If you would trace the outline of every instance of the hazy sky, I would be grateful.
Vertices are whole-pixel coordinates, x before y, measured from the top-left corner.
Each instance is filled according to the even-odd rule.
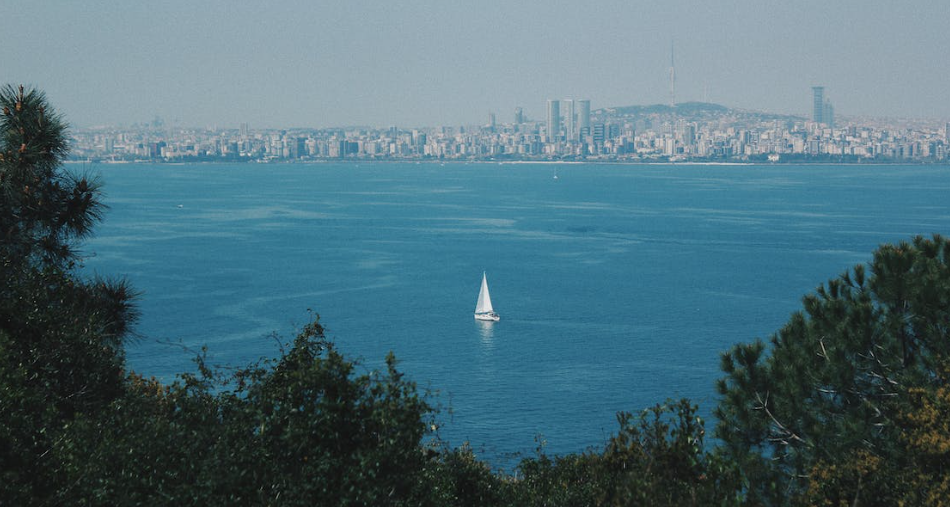
[[[823,85],[838,114],[950,118],[950,1],[823,0],[777,1],[600,0],[561,2],[536,0],[274,1],[73,1],[1,0],[0,5],[0,82],[31,84],[45,90],[53,104],[76,126],[145,122],[157,115],[182,126],[317,127],[352,125],[436,126],[486,123],[489,111],[508,123],[519,105],[533,118],[543,117],[546,98],[590,98],[593,107],[667,103],[671,40],[675,42],[677,101],[701,100],[706,89],[710,101],[736,107],[809,115],[812,85]]]

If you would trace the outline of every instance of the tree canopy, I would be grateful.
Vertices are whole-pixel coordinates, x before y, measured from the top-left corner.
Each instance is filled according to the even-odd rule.
[[[883,245],[875,252],[867,270],[862,264],[831,280],[803,299],[803,310],[792,315],[788,323],[768,340],[738,345],[722,357],[722,368],[726,375],[717,386],[723,398],[715,412],[718,419],[717,435],[722,441],[724,454],[740,463],[752,486],[749,493],[760,502],[779,504],[790,495],[827,495],[863,502],[886,499],[896,502],[910,493],[906,486],[915,482],[905,472],[946,474],[945,465],[934,468],[919,460],[911,442],[921,443],[913,425],[933,420],[934,411],[946,410],[947,362],[950,357],[950,242],[937,234],[931,238],[920,237],[894,245]],[[930,412],[921,412],[920,397],[931,401]]]
[[[76,242],[90,234],[103,209],[98,185],[87,177],[64,172],[62,163],[67,151],[66,125],[52,109],[41,92],[8,86],[0,89],[0,319],[0,491],[9,504],[27,505],[62,486],[55,470],[54,444],[62,439],[58,430],[67,426],[79,414],[97,412],[121,395],[123,372],[123,342],[135,317],[132,292],[124,281],[86,280],[72,272],[78,260]]]

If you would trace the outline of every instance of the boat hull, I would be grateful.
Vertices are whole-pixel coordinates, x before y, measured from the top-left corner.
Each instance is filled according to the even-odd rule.
[[[474,314],[475,320],[488,321],[492,321],[496,322],[500,320],[500,316],[493,312],[491,313],[484,313],[480,314],[478,313]]]

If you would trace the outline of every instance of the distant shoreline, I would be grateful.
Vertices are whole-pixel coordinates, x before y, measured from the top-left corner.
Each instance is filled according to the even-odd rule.
[[[929,162],[925,161],[877,161],[873,162],[837,161],[781,161],[775,162],[763,161],[645,161],[607,160],[484,160],[453,160],[376,159],[372,160],[360,159],[320,159],[316,160],[275,160],[271,161],[243,160],[168,161],[164,160],[66,160],[67,165],[126,165],[139,164],[179,166],[187,165],[300,165],[345,164],[349,165],[370,164],[443,165],[449,164],[458,165],[570,165],[576,166],[587,165],[658,166],[834,166],[859,166],[863,167],[890,166],[950,167],[950,161]]]

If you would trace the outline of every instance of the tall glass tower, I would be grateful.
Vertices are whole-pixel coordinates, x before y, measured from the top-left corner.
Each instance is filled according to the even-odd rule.
[[[590,100],[578,100],[578,133],[581,137],[591,135],[590,126]]]
[[[835,125],[834,122],[834,108],[830,100],[826,99],[825,98],[822,113],[822,119],[824,124],[826,124],[830,128],[834,129]]]
[[[575,102],[571,99],[566,99],[562,101],[566,107],[565,116],[565,123],[566,139],[569,141],[574,141],[576,136],[575,127]]]
[[[825,123],[824,114],[825,101],[824,100],[824,86],[816,86],[812,87],[813,91],[813,121],[817,123]]]
[[[559,136],[561,127],[560,120],[559,101],[549,99],[547,102],[547,134],[550,140],[554,140]]]

